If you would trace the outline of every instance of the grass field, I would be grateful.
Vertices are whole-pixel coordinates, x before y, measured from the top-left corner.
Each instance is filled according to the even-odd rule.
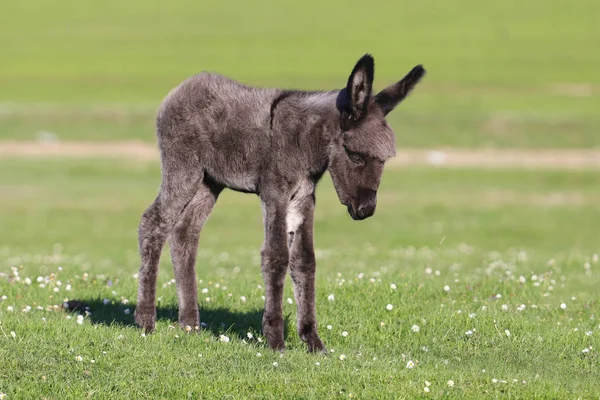
[[[3,160],[0,166],[19,173],[2,176],[1,249],[5,275],[1,281],[0,326],[1,389],[15,398],[93,398],[272,397],[412,398],[425,395],[426,382],[431,397],[595,397],[599,375],[600,322],[597,318],[598,254],[597,230],[600,223],[600,176],[594,172],[547,172],[397,169],[386,172],[376,217],[360,223],[353,222],[338,203],[329,180],[319,187],[316,226],[318,265],[318,316],[323,339],[332,353],[327,357],[307,355],[295,332],[295,304],[285,304],[288,350],[281,358],[259,341],[263,291],[258,258],[261,239],[260,207],[255,196],[226,192],[203,232],[198,264],[203,320],[209,326],[198,335],[187,335],[176,327],[176,296],[168,254],[164,254],[159,280],[159,322],[156,334],[144,338],[132,324],[138,263],[135,228],[141,212],[155,192],[159,171],[155,165],[95,161]],[[65,299],[82,301],[92,308],[79,325],[76,316],[57,308]],[[293,298],[289,281],[285,298]],[[220,342],[220,334],[231,338],[229,343]],[[8,268],[15,265],[18,277]]]
[[[596,169],[537,168],[519,169],[505,166],[457,168],[396,164],[385,171],[375,217],[354,223],[338,200],[328,175],[318,187],[315,232],[317,264],[317,312],[321,337],[330,351],[328,356],[307,354],[296,333],[292,283],[287,279],[284,307],[287,350],[282,356],[268,349],[260,331],[264,292],[258,253],[263,238],[260,206],[257,197],[225,191],[202,233],[197,263],[203,330],[190,336],[177,327],[176,294],[168,247],[162,255],[158,286],[158,321],[156,334],[145,336],[133,324],[139,263],[136,230],[141,214],[155,197],[161,176],[157,161],[147,158],[12,157],[0,152],[0,245],[0,399],[263,398],[598,398],[600,333],[598,288],[600,284],[600,172]],[[355,61],[367,51],[376,59],[376,89],[402,77],[413,65],[423,62],[429,73],[412,97],[388,117],[402,149],[459,148],[467,152],[491,148],[533,156],[541,151],[600,149],[600,102],[599,3],[591,0],[543,2],[539,0],[490,4],[467,0],[455,2],[263,2],[212,2],[104,1],[101,6],[69,0],[60,2],[6,0],[0,6],[0,147],[11,141],[64,141],[115,146],[134,139],[153,147],[155,110],[163,97],[184,78],[202,70],[214,70],[252,85],[324,89],[343,87]],[[62,309],[65,301],[90,307],[88,311]]]

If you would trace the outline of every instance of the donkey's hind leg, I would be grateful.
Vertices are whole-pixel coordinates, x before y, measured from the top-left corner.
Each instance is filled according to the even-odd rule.
[[[138,296],[136,309],[134,315],[137,324],[148,332],[154,330],[156,317],[156,284],[158,268],[162,249],[167,238],[185,207],[191,201],[202,182],[202,172],[195,162],[166,163],[163,153],[163,179],[159,195],[150,207],[143,214],[138,231],[139,247],[141,262],[138,279]],[[186,160],[193,160],[192,156]]]
[[[212,184],[202,183],[195,195],[186,207],[169,238],[170,250],[175,274],[179,308],[179,325],[185,329],[198,329],[200,324],[198,307],[195,265],[199,238],[202,227],[208,218],[223,187]]]

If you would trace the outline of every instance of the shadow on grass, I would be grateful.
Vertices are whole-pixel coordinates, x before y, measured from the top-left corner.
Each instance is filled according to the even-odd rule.
[[[217,337],[226,332],[230,335],[236,335],[241,339],[247,338],[247,332],[261,332],[263,310],[256,309],[246,312],[233,311],[226,308],[200,308],[202,330],[207,330]],[[128,326],[137,327],[133,315],[135,304],[109,303],[105,304],[101,298],[90,299],[70,300],[65,306],[66,311],[83,314],[86,310],[90,313],[89,318],[92,323],[108,326]],[[157,309],[157,322],[166,321],[170,324],[175,324],[179,329],[178,320],[178,309],[176,305],[159,305]],[[286,339],[289,332],[289,316],[284,316],[284,335]]]

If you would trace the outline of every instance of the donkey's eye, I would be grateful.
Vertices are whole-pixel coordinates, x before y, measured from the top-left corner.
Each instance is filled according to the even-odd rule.
[[[355,164],[362,165],[366,163],[364,156],[359,153],[353,152],[346,149],[348,156],[351,160],[351,161],[355,163]]]

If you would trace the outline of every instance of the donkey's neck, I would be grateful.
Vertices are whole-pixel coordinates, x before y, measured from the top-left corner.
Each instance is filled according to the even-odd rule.
[[[295,120],[301,123],[297,130],[303,130],[311,132],[315,135],[321,135],[325,140],[330,140],[330,136],[338,130],[340,113],[340,95],[342,92],[338,90],[323,92],[307,92],[299,91],[283,92],[280,96],[283,106],[281,117],[290,120]]]
[[[275,134],[281,135],[301,153],[301,158],[306,161],[306,168],[318,175],[323,173],[329,162],[329,146],[334,135],[339,132],[340,116],[338,98],[340,94],[339,90],[323,92],[282,91],[274,99],[271,106],[271,128]]]

